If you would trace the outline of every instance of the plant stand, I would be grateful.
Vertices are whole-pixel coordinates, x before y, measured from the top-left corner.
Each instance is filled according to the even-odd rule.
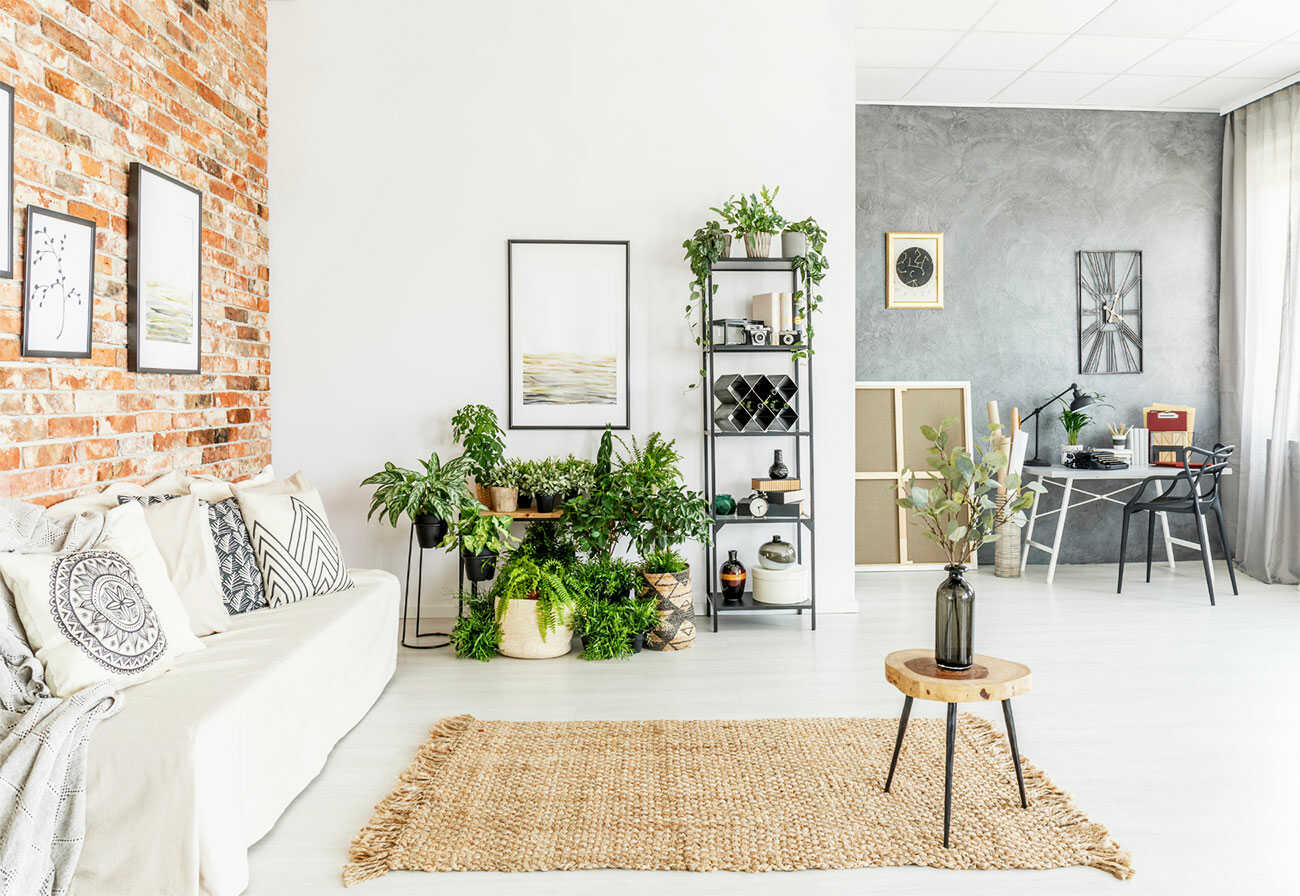
[[[801,276],[791,258],[722,258],[712,265],[701,303],[701,332],[708,335],[703,342],[701,367],[706,373],[702,387],[705,488],[714,536],[707,547],[705,576],[706,614],[712,617],[712,631],[718,631],[720,614],[791,610],[800,617],[807,609],[813,631],[816,627],[816,603],[815,534],[813,513],[804,511],[812,502],[814,480],[812,343],[806,312],[802,321],[805,344],[794,345],[715,344],[712,335],[714,274],[725,272],[789,272],[793,292],[801,292]],[[809,593],[802,604],[770,605],[754,601],[752,590],[747,589],[739,603],[725,603],[721,593],[718,541],[723,527],[733,524],[763,524],[795,527],[796,562],[804,563],[805,529],[808,549]],[[717,444],[732,438],[766,438],[793,441],[794,454],[789,477],[800,479],[808,496],[794,515],[770,515],[762,517],[718,514],[714,502],[717,492]],[[784,410],[794,414],[783,418],[778,411],[771,427],[747,423],[736,431],[717,425],[713,406],[720,378],[715,371],[715,357],[724,354],[741,354],[746,356],[783,355],[790,359],[790,374],[780,377],[781,384],[789,383],[794,389],[782,398]],[[803,299],[796,304],[796,315],[805,308],[812,287],[806,276],[802,277]],[[765,388],[757,380],[771,381],[771,377],[751,377],[755,388]],[[794,353],[810,352],[802,361]],[[804,476],[805,438],[807,470]],[[722,386],[725,393],[733,378]]]

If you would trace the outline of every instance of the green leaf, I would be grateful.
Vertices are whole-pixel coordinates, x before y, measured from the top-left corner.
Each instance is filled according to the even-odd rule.
[[[920,432],[924,438],[932,442],[938,438],[938,432],[931,426],[923,424],[920,428]]]

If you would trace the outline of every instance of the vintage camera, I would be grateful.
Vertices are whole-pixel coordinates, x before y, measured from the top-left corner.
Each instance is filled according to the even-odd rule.
[[[801,330],[795,329],[793,330],[781,330],[778,335],[779,344],[783,346],[799,345],[802,341],[802,334]]]
[[[750,344],[757,346],[766,346],[770,344],[770,337],[771,331],[767,326],[760,323],[750,322],[745,325],[745,329],[748,335]]]

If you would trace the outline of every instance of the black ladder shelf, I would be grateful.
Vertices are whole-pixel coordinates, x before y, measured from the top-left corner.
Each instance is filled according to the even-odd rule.
[[[813,444],[812,343],[806,314],[801,314],[811,287],[791,258],[725,258],[712,264],[701,301],[703,396],[705,493],[714,535],[706,550],[706,613],[712,617],[712,630],[717,632],[722,614],[792,610],[799,616],[808,610],[812,630],[816,630],[815,507],[805,516],[805,509],[812,505],[814,474]],[[758,523],[795,526],[797,563],[805,563],[804,541],[807,534],[809,585],[808,599],[802,603],[789,605],[761,604],[753,599],[752,588],[748,588],[739,603],[726,603],[721,594],[718,541],[724,526]],[[734,438],[760,438],[793,440],[795,457],[790,476],[800,479],[807,496],[795,516],[766,516],[760,518],[718,514],[714,501],[717,494],[717,442]],[[794,293],[802,292],[803,298],[795,300],[795,316],[802,319],[806,343],[798,345],[714,345],[712,323],[713,317],[714,273],[735,272],[789,272]],[[714,418],[715,357],[722,354],[742,354],[748,356],[782,354],[790,356],[791,377],[795,384],[796,429],[788,431],[744,432],[718,431]],[[807,348],[809,354],[801,360],[794,353]],[[808,475],[803,476],[805,455]]]

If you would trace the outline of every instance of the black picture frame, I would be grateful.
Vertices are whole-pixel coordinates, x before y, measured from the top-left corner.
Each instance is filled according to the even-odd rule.
[[[201,191],[162,171],[135,160],[129,168],[128,231],[128,259],[127,358],[128,368],[131,372],[194,375],[201,374],[203,321],[202,306],[202,217],[203,195]],[[196,317],[194,365],[183,367],[150,366],[140,363],[141,335],[139,331],[143,321],[140,310],[140,291],[139,276],[142,250],[141,230],[142,218],[146,211],[142,206],[140,195],[141,176],[145,173],[194,195],[196,203],[197,225],[197,236],[195,248],[195,275]]]
[[[1144,372],[1144,332],[1143,321],[1145,306],[1143,256],[1142,250],[1128,249],[1108,249],[1104,250],[1077,250],[1075,255],[1076,307],[1078,372],[1083,375],[1119,375],[1140,374]],[[1101,313],[1096,307],[1102,300],[1097,294],[1095,285],[1088,282],[1097,280],[1096,259],[1110,258],[1109,277],[1119,283],[1111,282],[1108,288],[1124,290],[1117,300],[1121,307],[1115,329],[1105,337],[1115,346],[1107,354],[1108,358],[1126,358],[1125,369],[1112,369],[1115,365],[1107,362],[1106,369],[1099,369],[1099,364],[1089,364],[1091,353],[1085,347],[1085,341],[1101,321],[1097,320],[1085,325],[1085,319],[1091,314]],[[1136,320],[1124,318],[1124,300],[1129,291],[1134,293],[1134,310],[1127,313]],[[1131,256],[1130,266],[1121,273],[1114,263],[1121,256]],[[1085,310],[1085,291],[1094,305]],[[1089,344],[1098,347],[1099,335]]]
[[[507,428],[511,430],[592,430],[629,430],[631,426],[631,363],[630,240],[530,239],[507,239]],[[513,250],[516,245],[603,245],[624,247],[624,277],[624,392],[625,398],[622,422],[609,421],[600,424],[556,425],[521,424],[515,421],[513,392],[515,367],[514,354],[514,267]]]
[[[0,181],[7,192],[4,208],[7,215],[5,227],[7,234],[4,247],[0,251],[0,279],[12,279],[14,274],[14,251],[15,235],[13,231],[14,186],[14,88],[9,84],[0,82],[0,90],[4,95],[0,101],[7,110],[8,118],[6,132],[0,138],[6,141],[7,151],[7,172]]]
[[[23,324],[21,354],[25,357],[79,358],[90,358],[92,354],[96,234],[96,222],[90,220],[28,204],[25,214],[25,230],[27,242],[23,290]],[[42,216],[89,229],[89,246],[90,246],[87,275],[86,320],[85,350],[69,351],[37,348],[31,344],[32,310],[33,264],[37,254],[32,244],[34,232],[33,219]]]

